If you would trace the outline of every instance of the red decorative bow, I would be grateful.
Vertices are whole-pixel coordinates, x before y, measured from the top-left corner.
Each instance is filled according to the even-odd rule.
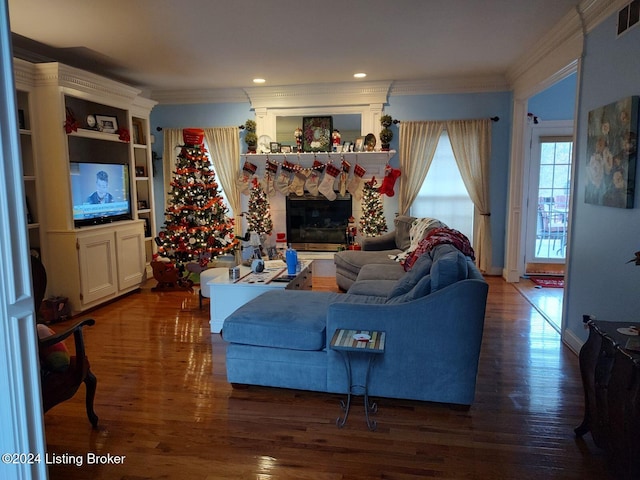
[[[123,128],[119,128],[115,133],[119,134],[119,139],[124,142],[130,142],[130,133],[128,129]]]

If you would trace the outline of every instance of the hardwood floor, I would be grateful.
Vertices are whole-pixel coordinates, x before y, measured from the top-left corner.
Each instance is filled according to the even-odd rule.
[[[87,351],[98,381],[95,409],[100,418],[99,429],[92,430],[84,412],[84,387],[73,398],[44,415],[49,455],[80,456],[84,465],[50,464],[50,479],[98,479],[346,479],[604,479],[609,478],[603,453],[593,445],[590,435],[578,441],[572,431],[582,420],[583,400],[577,357],[561,344],[557,333],[513,286],[496,277],[488,279],[490,287],[475,404],[466,413],[441,405],[422,402],[378,399],[377,432],[368,432],[361,409],[361,397],[357,397],[345,429],[337,429],[340,395],[259,387],[235,390],[226,382],[224,344],[220,336],[209,333],[208,304],[200,311],[197,292],[151,292],[152,281],[139,292],[91,313],[97,324],[85,330]],[[87,465],[88,453],[126,456],[122,464]],[[314,287],[335,289],[332,279],[314,279]]]

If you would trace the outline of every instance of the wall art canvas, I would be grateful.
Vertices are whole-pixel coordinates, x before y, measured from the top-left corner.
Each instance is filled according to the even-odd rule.
[[[585,203],[621,208],[634,208],[634,195],[637,149],[638,105],[638,96],[631,96],[589,112],[588,119],[588,127],[586,169]]]
[[[303,132],[303,137],[302,148],[303,152],[327,152],[331,151],[332,118],[331,116],[325,116],[321,117],[303,117],[303,124],[302,128]]]

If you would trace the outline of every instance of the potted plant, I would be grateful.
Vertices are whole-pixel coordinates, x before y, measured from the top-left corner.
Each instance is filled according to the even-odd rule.
[[[380,122],[383,128],[380,133],[381,147],[382,151],[389,151],[390,143],[393,138],[393,133],[388,127],[392,124],[393,120],[390,115],[384,115],[380,117]]]
[[[256,132],[257,123],[253,120],[250,119],[245,122],[245,129],[248,131],[245,135],[245,142],[247,145],[249,153],[255,153],[257,148],[257,144],[258,138]]]

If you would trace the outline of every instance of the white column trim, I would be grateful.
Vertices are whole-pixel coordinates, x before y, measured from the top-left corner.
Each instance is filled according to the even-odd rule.
[[[31,282],[23,183],[20,161],[20,148],[16,107],[16,99],[7,2],[3,0],[0,4],[0,67],[1,71],[0,90],[4,105],[0,110],[0,122],[5,128],[0,129],[0,164],[2,183],[0,187],[0,220],[4,227],[0,232],[0,256],[2,265],[0,287],[0,391],[4,392],[0,397],[0,453],[33,453],[41,455],[41,463],[2,464],[2,478],[31,479],[48,477],[44,457],[46,448],[39,378],[39,366]]]

